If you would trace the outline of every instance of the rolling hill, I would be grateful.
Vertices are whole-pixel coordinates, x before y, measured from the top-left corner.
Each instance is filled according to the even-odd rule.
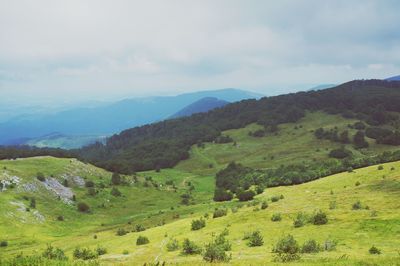
[[[223,89],[221,90],[205,91],[183,94],[177,96],[155,97],[127,99],[110,104],[91,107],[81,107],[54,113],[46,113],[27,115],[20,115],[0,124],[0,144],[25,144],[24,140],[43,136],[55,132],[70,136],[94,135],[99,136],[113,134],[122,130],[136,126],[151,123],[165,119],[192,103],[205,97],[214,97],[226,101],[231,102],[260,97],[258,94],[236,89]]]
[[[190,116],[197,113],[202,113],[207,112],[216,108],[219,108],[224,106],[228,104],[229,102],[213,97],[205,97],[187,106],[170,117],[171,118],[177,118],[181,117]]]

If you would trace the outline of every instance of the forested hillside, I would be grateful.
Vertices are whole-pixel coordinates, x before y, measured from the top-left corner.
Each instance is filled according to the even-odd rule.
[[[389,124],[391,128],[390,136],[395,140],[398,133],[393,130],[399,130],[400,94],[400,82],[376,80],[358,80],[346,83],[334,88],[318,91],[303,92],[263,98],[259,100],[246,100],[228,105],[220,109],[205,113],[183,118],[168,120],[127,130],[111,137],[107,141],[106,145],[97,143],[77,151],[80,158],[112,171],[127,173],[145,170],[172,167],[180,161],[188,158],[188,151],[192,145],[215,140],[225,130],[243,127],[251,123],[257,123],[264,127],[262,134],[274,134],[281,123],[295,122],[304,116],[306,111],[316,111],[320,110],[332,114],[339,114],[348,118],[357,118],[371,126],[378,127]],[[392,144],[398,145],[396,141]]]

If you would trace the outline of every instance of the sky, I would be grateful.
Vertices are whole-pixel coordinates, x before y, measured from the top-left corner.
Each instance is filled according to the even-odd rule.
[[[370,0],[301,1],[229,0],[176,1],[66,0],[0,0],[0,102],[38,104],[121,99],[128,97],[159,95],[171,95],[193,91],[234,87],[270,95],[302,90],[321,84],[332,83],[336,84],[355,79],[384,78],[400,74],[400,1]]]

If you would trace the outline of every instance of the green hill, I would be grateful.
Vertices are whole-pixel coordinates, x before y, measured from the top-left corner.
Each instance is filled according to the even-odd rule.
[[[29,195],[18,191],[24,183],[36,183],[36,171],[43,171],[44,176],[53,174],[56,178],[67,171],[97,183],[103,179],[110,178],[110,174],[100,169],[71,160],[48,158],[34,158],[25,160],[1,161],[1,167],[6,169],[3,173],[20,176],[22,181],[19,185],[1,193],[0,230],[3,241],[8,240],[8,246],[0,249],[3,258],[11,257],[22,252],[27,255],[40,253],[48,243],[63,249],[70,258],[74,249],[78,246],[94,249],[100,246],[107,249],[107,253],[99,257],[97,261],[105,265],[140,265],[159,262],[198,265],[204,263],[201,255],[181,255],[181,249],[171,252],[167,252],[167,244],[172,237],[182,244],[183,239],[188,238],[203,248],[215,235],[220,233],[226,228],[230,233],[226,236],[232,247],[228,253],[232,255],[231,265],[263,265],[280,264],[273,261],[276,254],[271,252],[278,239],[290,233],[301,246],[306,240],[313,239],[323,246],[336,242],[336,247],[329,251],[323,251],[313,254],[302,254],[296,265],[398,265],[399,258],[400,213],[398,212],[400,199],[400,162],[395,162],[359,169],[351,173],[345,172],[300,185],[268,188],[251,202],[245,204],[237,201],[226,203],[200,204],[177,208],[177,201],[167,189],[140,188],[135,194],[136,186],[117,186],[126,197],[120,200],[111,198],[103,191],[92,199],[86,196],[83,188],[74,188],[78,198],[89,202],[93,209],[92,213],[78,213],[73,206],[69,207],[49,194],[43,192],[37,199],[36,208],[45,219],[41,222],[35,217],[32,211],[21,210],[21,203],[27,204],[22,195]],[[296,229],[292,223],[300,211],[310,216],[317,210],[321,210],[327,215],[328,223],[320,226],[309,223]],[[147,224],[148,229],[141,232],[131,232],[142,215],[146,215],[146,220],[154,222],[159,215],[172,218],[166,224]],[[263,237],[264,244],[259,247],[249,247],[243,238],[245,234],[258,229]],[[202,217],[208,212],[205,227],[195,232],[190,229],[192,220]],[[219,218],[212,218],[215,207],[228,209],[227,215]],[[148,237],[150,244],[136,246],[136,240],[139,235]],[[373,245],[382,251],[380,255],[371,255],[368,251]],[[104,209],[95,206],[109,198],[109,206]],[[116,236],[117,228],[124,228],[129,232],[122,236]],[[281,213],[281,221],[273,222],[270,217],[277,213]],[[361,209],[353,210],[353,205],[359,201]],[[265,200],[268,204],[267,209],[261,209],[261,204]],[[64,216],[64,221],[56,221],[61,212]],[[179,218],[172,219],[175,213],[183,213]],[[165,212],[161,214],[155,210],[164,208]],[[169,212],[171,205],[176,207],[173,212]],[[278,196],[278,201],[271,200],[274,196]]]

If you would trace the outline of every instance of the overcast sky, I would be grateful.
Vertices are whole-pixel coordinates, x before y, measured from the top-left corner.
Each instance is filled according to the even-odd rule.
[[[3,101],[12,99],[24,102],[71,101],[94,99],[116,99],[130,96],[163,95],[209,89],[232,87],[245,89],[269,95],[299,90],[323,83],[338,83],[361,78],[383,78],[400,74],[400,1],[369,0],[351,1],[298,1],[251,1],[247,0],[175,1],[70,0],[66,1],[56,0],[0,0],[0,88]]]

